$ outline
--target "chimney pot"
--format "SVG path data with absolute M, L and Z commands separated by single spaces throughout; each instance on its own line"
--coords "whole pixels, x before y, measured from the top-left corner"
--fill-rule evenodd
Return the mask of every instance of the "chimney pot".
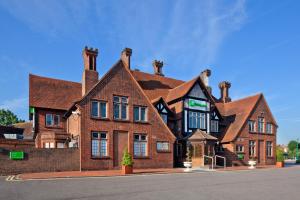
M 154 73 L 157 75 L 164 76 L 164 75 L 162 71 L 163 66 L 163 62 L 161 61 L 155 60 L 153 61 Z

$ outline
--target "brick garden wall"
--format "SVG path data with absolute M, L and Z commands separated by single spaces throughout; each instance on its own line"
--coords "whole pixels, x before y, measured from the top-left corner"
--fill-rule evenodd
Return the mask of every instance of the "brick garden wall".
M 11 147 L 6 147 L 0 144 L 0 175 L 9 175 L 14 174 L 35 172 L 58 171 L 78 171 L 80 166 L 79 161 L 79 149 L 37 149 L 33 147 L 28 147 L 16 146 L 15 148 Z M 9 153 L 12 150 L 19 150 L 25 152 L 25 160 L 10 160 Z

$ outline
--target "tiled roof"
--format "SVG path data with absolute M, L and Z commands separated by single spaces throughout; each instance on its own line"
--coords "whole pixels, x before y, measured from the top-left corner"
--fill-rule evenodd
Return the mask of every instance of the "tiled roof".
M 232 117 L 232 121 L 227 128 L 223 138 L 222 141 L 224 143 L 233 141 L 237 136 L 244 125 L 246 123 L 249 116 L 252 111 L 256 105 L 258 101 L 262 96 L 262 94 L 258 94 L 253 96 L 248 97 L 238 100 L 227 103 L 216 103 L 216 105 L 222 116 L 228 117 Z
M 81 83 L 74 82 L 56 79 L 38 76 L 30 74 L 29 77 L 29 105 L 33 107 L 46 108 L 56 109 L 63 110 L 67 110 L 74 102 L 82 97 Z
M 199 129 L 195 131 L 189 138 L 190 141 L 195 140 L 202 140 L 200 141 L 209 140 L 218 140 L 217 138 Z
M 167 98 L 167 102 L 169 102 L 176 99 L 181 97 L 185 95 L 191 88 L 199 78 L 200 77 L 197 77 L 193 79 L 184 83 L 169 91 Z
M 19 123 L 13 124 L 13 127 L 19 128 L 23 129 L 23 135 L 24 139 L 33 139 L 34 137 L 33 129 L 33 125 L 32 122 L 21 122 L 23 123 Z
M 137 81 L 146 94 L 151 101 L 160 97 L 166 98 L 170 89 L 172 89 L 184 83 L 184 81 L 174 79 L 158 75 L 152 74 L 147 73 L 133 70 L 131 72 L 133 76 Z

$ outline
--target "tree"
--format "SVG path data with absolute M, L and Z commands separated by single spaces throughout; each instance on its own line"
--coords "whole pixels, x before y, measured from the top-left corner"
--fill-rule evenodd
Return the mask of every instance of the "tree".
M 10 125 L 21 122 L 24 122 L 24 120 L 19 119 L 14 113 L 9 110 L 1 109 L 0 110 L 0 125 L 4 125 L 5 126 Z
M 298 142 L 294 140 L 292 140 L 288 143 L 289 157 L 291 158 L 295 157 L 297 145 L 298 145 Z

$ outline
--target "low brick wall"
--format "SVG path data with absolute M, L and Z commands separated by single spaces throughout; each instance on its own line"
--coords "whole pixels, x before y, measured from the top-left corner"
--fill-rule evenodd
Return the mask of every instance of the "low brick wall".
M 79 170 L 80 166 L 79 153 L 79 149 L 37 149 L 33 147 L 25 147 L 19 146 L 14 148 L 10 148 L 0 147 L 0 175 L 8 175 L 24 173 L 39 172 L 71 171 L 75 171 Z M 24 151 L 25 155 L 25 160 L 10 160 L 9 153 L 12 150 L 17 150 Z

